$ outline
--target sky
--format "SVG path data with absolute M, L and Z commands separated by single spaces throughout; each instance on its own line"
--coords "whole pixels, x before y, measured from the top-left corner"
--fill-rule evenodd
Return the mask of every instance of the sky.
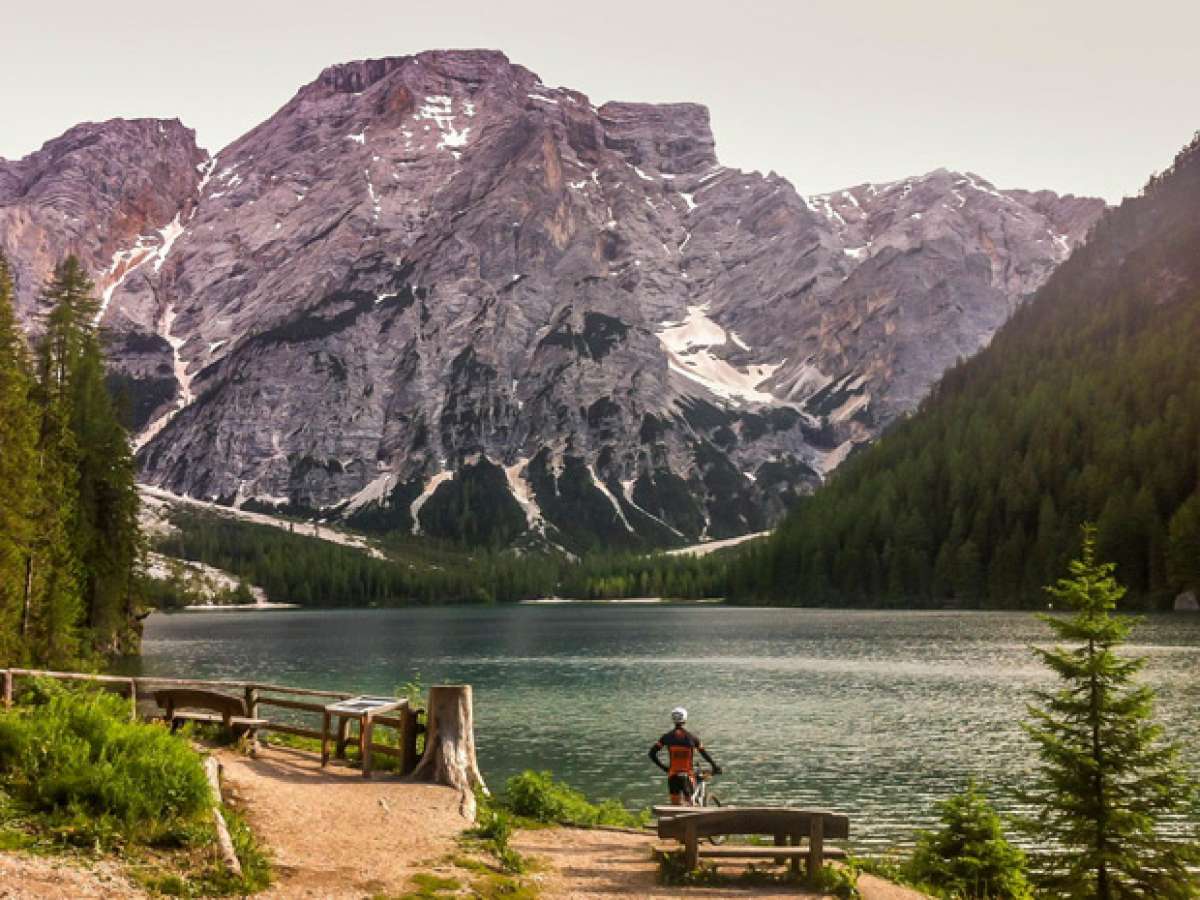
M 710 108 L 719 157 L 725 165 L 780 173 L 806 195 L 918 174 L 942 167 L 979 173 L 1002 188 L 1050 189 L 1117 200 L 1138 190 L 1200 127 L 1200 72 L 1194 39 L 1200 31 L 1200 4 L 1194 0 L 990 0 L 860 0 L 836 2 L 609 0 L 457 0 L 432 3 L 413 0 L 253 0 L 155 3 L 5 0 L 0 16 L 0 157 L 20 158 L 80 121 L 141 117 L 178 118 L 196 130 L 199 144 L 214 152 L 272 114 L 327 65 L 354 59 L 404 55 L 432 48 L 498 48 L 552 85 L 582 90 L 597 104 L 609 100 L 703 103 Z

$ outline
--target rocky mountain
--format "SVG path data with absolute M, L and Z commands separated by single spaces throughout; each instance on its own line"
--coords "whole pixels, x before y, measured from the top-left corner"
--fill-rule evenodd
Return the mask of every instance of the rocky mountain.
M 1189 609 L 1200 584 L 1200 368 L 1195 361 L 1200 312 L 1200 133 L 1142 193 L 1103 215 L 1089 238 L 1001 328 L 984 350 L 946 372 L 926 403 L 867 450 L 848 461 L 831 483 L 793 511 L 768 540 L 731 567 L 731 598 L 751 603 L 1045 608 L 1046 590 L 1078 555 L 1084 522 L 1095 527 L 1096 558 L 1114 563 L 1116 577 L 1129 592 L 1121 606 Z
M 207 161 L 184 136 L 155 151 L 123 154 L 135 169 L 117 191 L 97 192 L 89 182 L 62 193 L 100 225 L 123 191 L 165 202 L 86 258 L 105 275 L 111 356 L 139 411 L 139 458 L 145 480 L 172 491 L 249 507 L 268 506 L 477 542 L 507 543 L 531 535 L 570 547 L 666 544 L 761 530 L 862 442 L 917 403 L 945 368 L 978 349 L 1084 236 L 1103 208 L 1102 201 L 995 188 L 979 176 L 946 172 L 804 199 L 784 179 L 720 166 L 705 107 L 592 102 L 579 92 L 549 86 L 496 51 L 442 51 L 331 67 L 265 122 Z M 58 179 L 52 143 L 26 161 L 0 164 L 0 216 L 30 216 L 47 202 L 12 189 L 23 171 Z M 2 217 L 5 251 L 34 273 L 73 239 L 12 238 Z M 130 128 L 152 137 L 158 123 L 107 123 L 115 146 Z M 84 176 L 83 162 L 63 167 L 65 185 Z
M 176 120 L 116 120 L 78 125 L 19 162 L 0 160 L 0 248 L 13 265 L 18 312 L 30 321 L 36 318 L 38 293 L 56 264 L 68 253 L 76 254 L 91 272 L 104 299 L 111 298 L 111 287 L 148 261 L 177 233 L 179 220 L 190 213 L 208 154 L 197 147 L 194 133 Z

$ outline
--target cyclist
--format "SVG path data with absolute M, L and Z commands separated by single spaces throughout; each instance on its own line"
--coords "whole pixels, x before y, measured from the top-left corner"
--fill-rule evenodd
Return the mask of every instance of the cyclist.
M 650 749 L 649 758 L 668 775 L 668 788 L 672 805 L 680 805 L 685 796 L 689 802 L 695 786 L 693 780 L 694 753 L 698 751 L 711 766 L 715 776 L 721 774 L 722 769 L 712 758 L 703 746 L 699 738 L 685 728 L 688 715 L 686 708 L 677 707 L 670 712 L 674 728 L 660 738 Z M 665 747 L 669 750 L 669 765 L 665 765 L 659 758 L 659 753 Z

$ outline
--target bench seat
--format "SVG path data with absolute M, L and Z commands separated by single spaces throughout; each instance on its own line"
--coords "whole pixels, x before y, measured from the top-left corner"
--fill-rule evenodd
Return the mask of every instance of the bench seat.
M 226 724 L 226 717 L 219 713 L 177 711 L 172 714 L 172 723 L 188 721 L 209 724 Z M 231 727 L 245 729 L 266 727 L 269 723 L 267 719 L 234 716 L 229 718 L 228 723 Z

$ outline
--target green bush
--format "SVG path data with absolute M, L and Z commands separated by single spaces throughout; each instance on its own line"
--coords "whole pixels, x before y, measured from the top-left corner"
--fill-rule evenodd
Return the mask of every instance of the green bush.
M 183 840 L 189 828 L 212 806 L 208 785 L 199 757 L 180 738 L 170 735 L 164 727 L 131 723 L 129 701 L 111 694 L 40 688 L 30 694 L 38 705 L 19 709 L 0 718 L 0 775 L 6 792 L 33 812 L 46 815 L 53 828 L 65 837 L 109 845 L 126 838 L 151 843 Z
M 527 867 L 524 858 L 508 844 L 513 830 L 513 823 L 508 813 L 489 804 L 480 804 L 479 809 L 478 825 L 468 833 L 484 841 L 488 849 L 496 858 L 504 870 L 513 873 L 521 873 Z
M 599 825 L 636 827 L 644 822 L 644 817 L 630 812 L 613 799 L 594 805 L 580 792 L 555 780 L 549 771 L 536 772 L 528 770 L 507 780 L 504 805 L 516 815 L 542 823 L 571 825 L 586 827 Z
M 938 831 L 920 833 L 908 870 L 912 882 L 935 889 L 945 896 L 994 900 L 1023 900 L 1032 896 L 1026 878 L 1026 861 L 1024 853 L 1005 839 L 999 815 L 974 783 L 970 782 L 964 792 L 949 798 L 938 805 L 942 826 Z

